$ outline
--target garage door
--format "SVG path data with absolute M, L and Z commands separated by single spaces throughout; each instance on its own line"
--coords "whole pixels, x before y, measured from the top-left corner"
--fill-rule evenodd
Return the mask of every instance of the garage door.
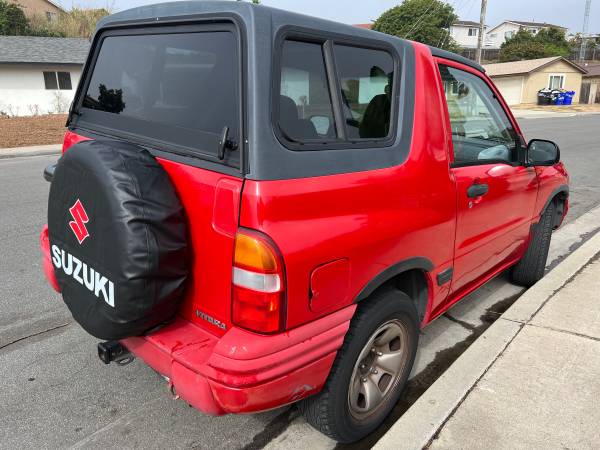
M 522 93 L 523 77 L 509 77 L 507 78 L 494 78 L 493 80 L 495 84 L 500 91 L 506 102 L 510 105 L 515 105 L 521 103 Z

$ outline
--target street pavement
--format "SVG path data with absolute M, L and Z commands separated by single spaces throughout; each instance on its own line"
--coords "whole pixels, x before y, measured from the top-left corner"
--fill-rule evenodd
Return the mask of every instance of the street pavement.
M 125 367 L 103 366 L 95 354 L 97 340 L 86 334 L 72 320 L 66 308 L 45 282 L 42 274 L 37 234 L 45 221 L 48 185 L 41 176 L 44 167 L 55 160 L 57 156 L 41 156 L 0 159 L 0 282 L 0 372 L 3 382 L 0 386 L 0 437 L 0 448 L 62 448 L 72 446 L 90 448 L 263 448 L 301 448 L 309 445 L 315 448 L 333 448 L 335 444 L 307 426 L 295 408 L 284 408 L 260 414 L 240 416 L 208 417 L 171 398 L 162 379 L 142 363 L 136 361 Z M 391 426 L 470 344 L 476 340 L 522 293 L 522 289 L 509 283 L 505 277 L 499 277 L 477 291 L 436 321 L 423 332 L 416 364 L 408 389 L 384 428 L 351 448 L 368 448 Z M 597 175 L 600 168 L 600 131 L 598 115 L 550 119 L 528 119 L 520 121 L 527 138 L 556 139 L 571 176 L 571 209 L 565 226 L 554 235 L 550 260 L 556 264 L 600 228 L 600 209 L 592 210 L 600 201 L 600 179 Z

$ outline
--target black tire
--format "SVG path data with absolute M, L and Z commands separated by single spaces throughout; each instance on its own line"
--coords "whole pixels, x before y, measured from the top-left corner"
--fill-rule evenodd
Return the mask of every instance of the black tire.
M 537 225 L 535 225 L 529 245 L 525 254 L 522 258 L 512 269 L 511 274 L 511 278 L 514 283 L 526 287 L 531 287 L 544 276 L 551 238 L 556 212 L 556 204 L 552 201 L 546 209 Z
M 394 289 L 387 289 L 374 295 L 359 306 L 351 322 L 342 347 L 338 352 L 327 381 L 321 392 L 300 402 L 298 407 L 308 422 L 319 431 L 339 442 L 346 443 L 354 442 L 364 437 L 376 429 L 384 420 L 398 401 L 405 386 L 415 358 L 419 335 L 419 321 L 414 305 L 410 298 L 402 292 Z M 390 321 L 396 321 L 406 327 L 408 340 L 404 345 L 407 355 L 407 359 L 399 373 L 395 386 L 391 386 L 379 405 L 371 415 L 359 421 L 351 411 L 349 396 L 350 382 L 361 353 L 377 330 Z

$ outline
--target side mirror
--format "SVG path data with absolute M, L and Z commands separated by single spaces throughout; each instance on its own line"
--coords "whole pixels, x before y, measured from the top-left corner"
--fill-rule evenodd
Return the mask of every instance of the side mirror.
M 526 159 L 529 165 L 534 166 L 550 166 L 560 162 L 560 151 L 558 145 L 551 141 L 539 139 L 533 139 L 529 141 L 526 152 Z

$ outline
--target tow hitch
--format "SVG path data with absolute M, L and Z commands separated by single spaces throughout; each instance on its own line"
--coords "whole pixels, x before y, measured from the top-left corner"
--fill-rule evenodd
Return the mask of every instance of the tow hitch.
M 110 364 L 110 362 L 114 362 L 120 365 L 126 365 L 133 361 L 135 358 L 119 341 L 107 341 L 98 343 L 98 355 L 100 359 L 105 364 Z

